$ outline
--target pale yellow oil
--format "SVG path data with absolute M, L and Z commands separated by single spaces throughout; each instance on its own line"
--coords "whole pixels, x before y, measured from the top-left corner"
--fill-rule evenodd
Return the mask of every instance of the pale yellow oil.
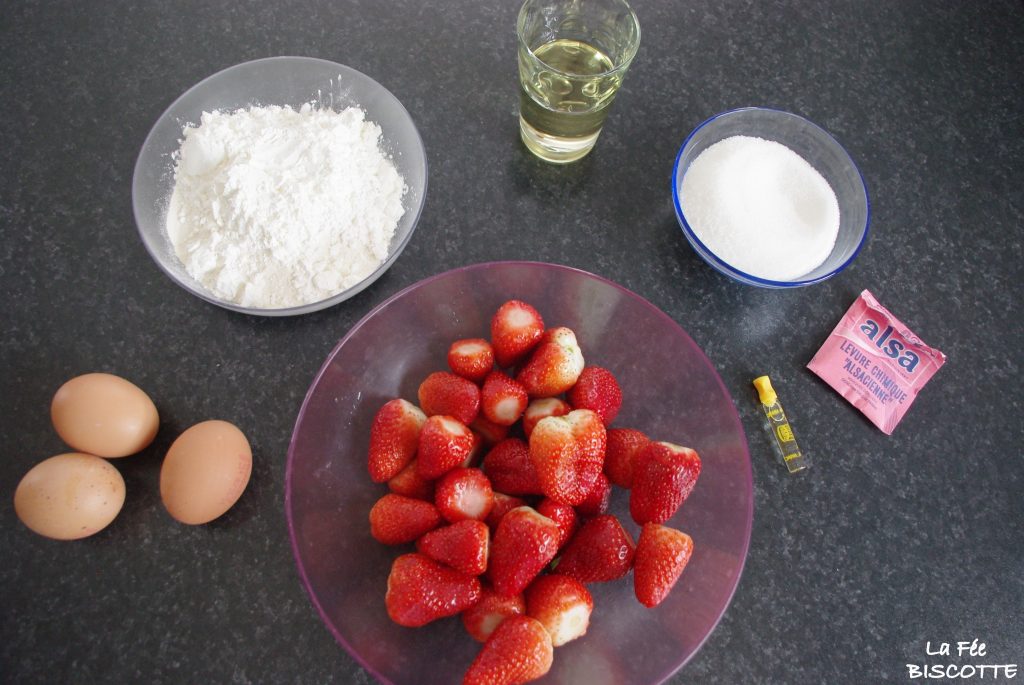
M 561 39 L 544 44 L 533 51 L 534 59 L 522 47 L 519 61 L 520 81 L 521 116 L 524 123 L 544 136 L 569 140 L 595 138 L 600 131 L 611 103 L 622 81 L 622 71 L 614 71 L 615 65 L 607 55 L 593 46 L 577 40 Z

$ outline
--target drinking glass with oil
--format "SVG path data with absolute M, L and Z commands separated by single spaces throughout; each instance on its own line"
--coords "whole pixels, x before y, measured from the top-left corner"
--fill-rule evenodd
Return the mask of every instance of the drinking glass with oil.
M 520 95 L 520 128 L 522 140 L 530 151 L 547 162 L 566 163 L 579 160 L 592 150 L 601 131 L 610 106 L 639 47 L 640 29 L 636 14 L 624 0 L 526 0 L 520 11 L 517 22 Z

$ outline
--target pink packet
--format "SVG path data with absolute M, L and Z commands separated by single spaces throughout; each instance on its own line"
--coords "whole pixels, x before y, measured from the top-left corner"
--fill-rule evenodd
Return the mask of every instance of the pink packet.
M 868 290 L 864 290 L 839 322 L 807 367 L 821 378 L 864 414 L 887 435 L 891 434 L 909 408 L 920 390 L 943 364 L 946 358 L 942 352 L 928 346 L 877 301 Z

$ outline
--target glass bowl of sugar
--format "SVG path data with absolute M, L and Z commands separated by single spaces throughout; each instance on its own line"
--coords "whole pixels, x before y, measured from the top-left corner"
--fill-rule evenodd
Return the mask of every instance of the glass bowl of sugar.
M 672 174 L 672 190 L 675 213 L 684 234 L 696 253 L 714 269 L 739 282 L 764 288 L 788 288 L 815 284 L 836 275 L 851 264 L 866 241 L 870 219 L 870 206 L 864 179 L 846 150 L 825 130 L 798 115 L 778 110 L 750 107 L 723 112 L 703 122 L 686 138 L 678 153 Z
M 370 77 L 344 65 L 315 58 L 284 56 L 246 62 L 213 74 L 181 95 L 157 120 L 140 150 L 133 177 L 133 209 L 140 237 L 155 262 L 175 283 L 199 298 L 231 310 L 258 316 L 292 316 L 320 310 L 352 297 L 372 284 L 394 263 L 412 236 L 425 200 L 428 168 L 423 143 L 408 111 L 392 93 Z

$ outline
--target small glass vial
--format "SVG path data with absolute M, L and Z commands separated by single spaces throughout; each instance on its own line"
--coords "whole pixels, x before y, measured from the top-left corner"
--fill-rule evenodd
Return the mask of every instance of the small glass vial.
M 767 419 L 768 427 L 773 437 L 773 441 L 778 452 L 790 473 L 794 473 L 810 466 L 810 461 L 800 450 L 789 422 L 768 376 L 762 376 L 753 380 L 753 384 L 757 390 L 762 407 Z

